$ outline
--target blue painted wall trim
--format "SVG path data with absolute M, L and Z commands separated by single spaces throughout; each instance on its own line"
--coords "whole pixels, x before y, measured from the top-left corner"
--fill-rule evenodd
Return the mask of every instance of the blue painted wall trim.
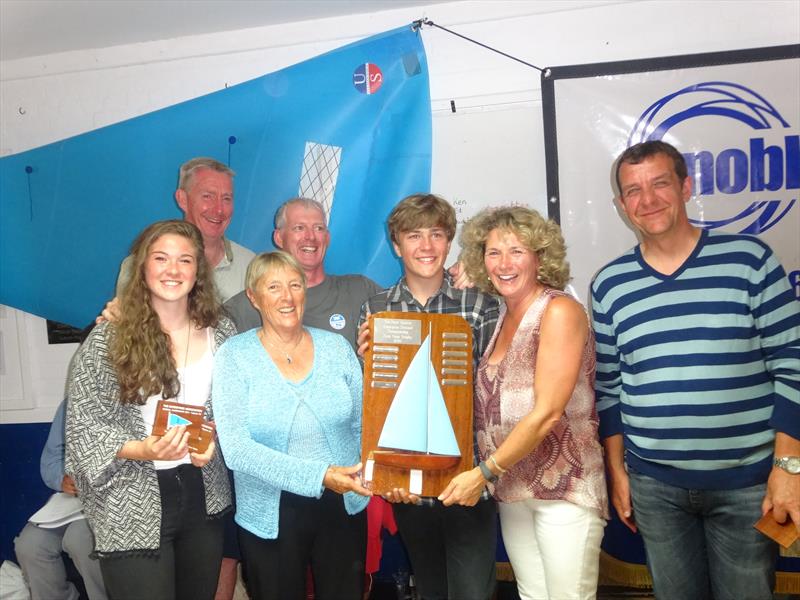
M 50 423 L 30 423 L 26 424 L 0 424 L 0 516 L 0 560 L 16 560 L 13 547 L 13 540 L 33 513 L 41 507 L 52 492 L 43 482 L 40 475 L 40 458 L 50 427 Z

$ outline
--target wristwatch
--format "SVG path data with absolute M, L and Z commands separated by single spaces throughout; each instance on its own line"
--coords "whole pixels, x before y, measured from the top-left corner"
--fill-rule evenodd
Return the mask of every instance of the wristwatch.
M 786 456 L 784 457 L 776 457 L 774 460 L 774 466 L 782 469 L 788 473 L 795 475 L 800 474 L 800 456 Z
M 481 461 L 478 466 L 483 476 L 488 482 L 493 483 L 497 482 L 499 478 L 498 475 L 496 475 L 490 470 L 485 461 Z

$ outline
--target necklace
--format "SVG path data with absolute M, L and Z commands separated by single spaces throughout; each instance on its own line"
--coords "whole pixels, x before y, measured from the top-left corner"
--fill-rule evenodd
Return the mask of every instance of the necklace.
M 191 321 L 187 326 L 187 331 L 186 346 L 183 367 L 185 371 L 188 362 L 188 358 L 191 336 Z
M 186 346 L 184 358 L 183 369 L 183 381 L 180 381 L 180 375 L 179 377 L 179 381 L 181 385 L 181 390 L 183 398 L 184 404 L 187 398 L 188 392 L 188 380 L 186 370 L 187 368 L 189 351 L 191 336 L 191 319 L 187 326 L 187 331 Z
M 191 336 L 191 319 L 186 327 L 187 329 L 186 346 L 184 354 L 183 369 L 184 373 L 182 378 L 181 375 L 180 368 L 176 369 L 179 388 L 176 400 L 180 401 L 182 396 L 184 403 L 187 395 L 186 367 L 188 363 L 188 359 Z M 172 331 L 168 334 L 172 337 Z
M 298 338 L 290 350 L 286 350 L 279 347 L 272 342 L 265 331 L 263 329 L 259 330 L 259 338 L 285 357 L 286 363 L 291 365 L 293 361 L 291 354 L 295 351 L 304 337 L 305 331 L 306 330 L 302 329 Z M 281 338 L 276 333 L 276 337 Z M 286 343 L 281 340 L 285 345 Z

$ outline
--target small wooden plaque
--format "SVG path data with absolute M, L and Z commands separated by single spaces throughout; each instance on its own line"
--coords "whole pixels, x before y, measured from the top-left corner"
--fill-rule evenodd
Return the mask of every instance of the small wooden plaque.
M 362 433 L 362 457 L 365 483 L 377 494 L 383 494 L 397 487 L 422 496 L 438 496 L 454 476 L 473 467 L 473 360 L 471 327 L 461 316 L 393 311 L 370 315 L 369 323 L 372 341 L 365 357 Z M 379 448 L 378 443 L 391 406 L 401 382 L 418 350 L 430 334 L 430 361 L 443 398 L 461 456 L 447 456 L 409 451 L 394 451 L 389 448 Z
M 798 538 L 798 534 L 797 529 L 792 520 L 787 515 L 787 520 L 782 524 L 777 522 L 774 518 L 771 510 L 763 516 L 755 523 L 754 527 L 759 531 L 779 544 L 784 548 L 791 546 Z
M 189 435 L 188 444 L 190 452 L 203 454 L 207 449 L 209 444 L 213 439 L 215 432 L 214 424 L 205 420 L 205 407 L 164 400 L 160 400 L 157 406 L 152 435 L 162 436 L 173 426 L 186 425 Z

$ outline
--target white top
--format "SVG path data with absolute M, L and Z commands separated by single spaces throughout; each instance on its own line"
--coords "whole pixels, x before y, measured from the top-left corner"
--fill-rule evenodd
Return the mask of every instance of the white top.
M 214 358 L 212 350 L 213 346 L 212 328 L 206 328 L 207 340 L 206 351 L 199 360 L 182 368 L 177 369 L 180 388 L 178 395 L 173 401 L 203 407 L 211 392 L 211 384 Z M 162 399 L 161 394 L 156 394 L 149 397 L 144 405 L 140 406 L 141 412 L 147 431 L 152 431 L 158 402 Z M 191 464 L 188 453 L 183 459 L 169 461 L 153 460 L 156 470 L 161 470 L 174 468 L 182 464 Z

